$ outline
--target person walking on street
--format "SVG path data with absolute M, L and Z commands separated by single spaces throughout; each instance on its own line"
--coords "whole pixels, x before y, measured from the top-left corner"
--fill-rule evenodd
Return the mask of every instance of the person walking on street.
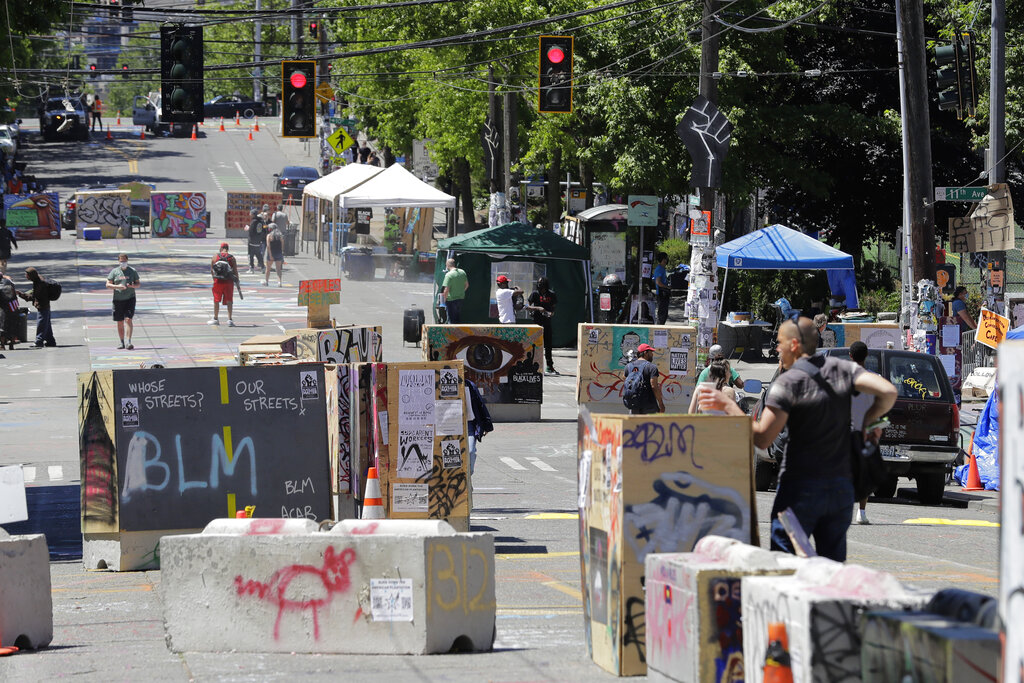
M 284 258 L 284 234 L 276 224 L 271 223 L 271 232 L 267 235 L 266 240 L 267 250 L 266 255 L 265 286 L 269 286 L 270 271 L 276 267 L 279 288 L 283 286 L 282 274 Z
M 233 301 L 234 285 L 238 278 L 236 259 L 229 252 L 229 244 L 225 242 L 220 244 L 220 251 L 211 261 L 210 271 L 213 278 L 213 284 L 212 288 L 214 305 L 213 317 L 207 324 L 212 325 L 219 325 L 219 312 L 221 302 L 226 306 L 228 314 L 228 326 L 234 326 L 233 317 Z
M 671 290 L 668 281 L 667 265 L 668 261 L 668 255 L 664 252 L 658 252 L 656 256 L 657 265 L 653 272 L 653 276 L 656 287 L 657 313 L 657 325 L 664 325 L 667 321 L 669 309 Z
M 276 210 L 272 215 L 270 222 L 276 225 L 280 229 L 282 233 L 286 232 L 289 226 L 289 222 L 287 214 L 283 211 L 283 207 L 280 205 L 276 205 Z
M 457 267 L 454 259 L 447 259 L 446 264 L 447 271 L 442 282 L 442 292 L 447 315 L 447 323 L 452 324 L 461 324 L 461 306 L 468 288 L 468 277 L 464 270 Z
M 851 429 L 852 437 L 855 441 L 854 450 L 860 449 L 865 444 L 861 436 L 864 432 L 865 423 L 864 419 L 873 402 L 874 397 L 869 394 L 856 392 L 851 400 Z M 867 345 L 863 341 L 856 341 L 850 345 L 849 353 L 851 360 L 864 369 L 868 351 Z M 858 507 L 855 519 L 856 524 L 871 524 L 866 515 L 867 494 L 862 499 L 858 500 Z
M 95 131 L 98 122 L 100 129 L 102 133 L 103 127 L 102 120 L 101 115 L 102 117 L 103 104 L 98 94 L 94 99 L 92 110 L 92 125 L 91 130 Z
M 495 296 L 497 304 L 499 322 L 503 324 L 516 324 L 516 318 L 514 304 L 514 298 L 516 294 L 522 295 L 522 290 L 518 287 L 510 287 L 508 277 L 504 275 L 499 275 L 496 279 L 497 288 Z
M 630 414 L 646 414 L 665 413 L 665 408 L 661 391 L 659 370 L 654 362 L 654 347 L 642 342 L 637 349 L 637 359 L 626 365 L 625 372 L 628 381 L 629 376 L 634 373 L 641 373 L 641 383 L 638 395 L 638 407 L 630 410 Z
M 754 445 L 766 449 L 785 426 L 789 426 L 789 444 L 780 469 L 777 491 L 771 514 L 771 549 L 794 553 L 794 546 L 777 515 L 790 509 L 809 538 L 813 535 L 818 555 L 840 562 L 845 561 L 847 553 L 846 535 L 851 522 L 850 510 L 854 501 L 850 432 L 851 398 L 855 390 L 875 397 L 865 416 L 864 424 L 873 424 L 894 406 L 897 395 L 895 387 L 881 376 L 868 372 L 851 361 L 815 354 L 818 341 L 817 330 L 811 318 L 801 317 L 795 321 L 788 320 L 779 327 L 777 349 L 780 356 L 780 375 L 773 381 L 760 417 L 753 422 Z M 743 416 L 743 410 L 719 391 L 702 385 L 699 402 L 702 411 L 721 410 L 731 415 Z M 877 442 L 881 430 L 877 428 L 864 437 Z
M 26 279 L 33 284 L 32 292 L 28 294 L 18 291 L 17 295 L 23 299 L 32 303 L 37 310 L 37 322 L 36 335 L 34 347 L 39 348 L 44 346 L 53 347 L 57 346 L 52 330 L 51 317 L 51 284 L 41 277 L 35 267 L 28 267 L 25 272 Z
M 249 265 L 249 273 L 254 273 L 254 260 L 257 264 L 260 272 L 264 272 L 264 251 L 266 243 L 267 228 L 264 219 L 254 207 L 250 212 L 251 216 L 249 225 L 246 227 Z
M 977 324 L 967 309 L 966 303 L 968 296 L 966 287 L 958 286 L 954 292 L 954 297 L 952 301 L 952 316 L 960 326 L 961 334 L 977 328 Z
M 0 218 L 0 272 L 6 272 L 7 266 L 12 253 L 11 247 L 18 248 L 17 241 L 12 231 L 7 227 L 5 218 Z
M 527 309 L 532 312 L 534 323 L 542 327 L 543 331 L 545 356 L 547 373 L 555 375 L 559 374 L 553 366 L 553 343 L 552 320 L 554 311 L 558 301 L 556 294 L 550 287 L 547 277 L 540 277 L 537 281 L 537 287 L 530 295 L 527 302 Z
M 19 340 L 19 306 L 16 288 L 13 282 L 6 274 L 4 270 L 0 268 L 0 349 L 7 348 L 13 351 L 15 342 Z
M 136 270 L 128 264 L 128 257 L 127 253 L 120 253 L 118 259 L 119 265 L 110 271 L 106 283 L 106 287 L 113 290 L 113 319 L 117 324 L 118 335 L 120 340 L 119 349 L 135 349 L 132 342 L 133 326 L 133 321 L 136 305 L 136 295 L 135 290 L 140 286 L 140 279 Z
M 477 454 L 477 445 L 487 433 L 493 431 L 493 422 L 484 400 L 473 382 L 466 378 L 465 385 L 467 428 L 467 440 L 469 459 L 470 475 L 474 473 Z

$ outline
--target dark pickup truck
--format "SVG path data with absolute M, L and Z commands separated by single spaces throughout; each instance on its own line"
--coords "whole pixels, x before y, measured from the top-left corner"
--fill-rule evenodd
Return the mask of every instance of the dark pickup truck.
M 891 498 L 895 494 L 899 475 L 916 479 L 919 500 L 924 504 L 935 505 L 942 501 L 948 471 L 961 453 L 959 438 L 959 407 L 956 403 L 950 382 L 938 358 L 929 354 L 889 349 L 869 349 L 865 365 L 866 369 L 889 379 L 898 390 L 898 399 L 889 414 L 890 423 L 881 436 L 880 448 L 889 476 L 887 484 L 876 492 L 878 497 Z M 757 449 L 755 457 L 755 482 L 758 490 L 768 490 L 776 478 L 786 445 L 785 429 L 768 450 Z M 849 348 L 830 348 L 818 350 L 824 354 L 849 359 Z M 766 384 L 754 412 L 758 416 L 771 384 Z

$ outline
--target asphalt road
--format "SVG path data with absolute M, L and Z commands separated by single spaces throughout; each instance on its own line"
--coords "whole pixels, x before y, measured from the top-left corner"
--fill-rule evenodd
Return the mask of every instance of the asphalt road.
M 23 243 L 10 264 L 17 279 L 21 266 L 33 265 L 62 281 L 65 294 L 55 306 L 56 349 L 5 351 L 0 366 L 0 464 L 26 464 L 32 487 L 78 487 L 76 373 L 94 368 L 131 367 L 158 360 L 172 367 L 202 364 L 234 364 L 238 343 L 247 337 L 301 325 L 305 314 L 294 305 L 298 279 L 332 276 L 338 267 L 302 253 L 287 259 L 284 288 L 265 287 L 256 275 L 242 275 L 246 298 L 236 306 L 237 328 L 206 326 L 211 313 L 207 264 L 223 234 L 224 190 L 272 188 L 272 174 L 288 163 L 309 163 L 301 143 L 277 139 L 266 124 L 250 143 L 247 130 L 206 125 L 199 140 L 150 137 L 143 141 L 126 129 L 112 142 L 42 144 L 31 131 L 23 157 L 52 190 L 63 194 L 82 185 L 141 179 L 167 189 L 206 189 L 215 231 L 205 240 L 133 240 L 86 242 L 72 239 Z M 565 374 L 546 379 L 542 421 L 531 425 L 501 424 L 481 443 L 474 483 L 473 529 L 495 533 L 497 550 L 498 634 L 494 653 L 421 657 L 333 656 L 169 653 L 164 645 L 158 571 L 125 573 L 85 571 L 79 561 L 52 562 L 55 638 L 47 650 L 0 659 L 0 680 L 45 680 L 76 675 L 82 680 L 274 680 L 300 677 L 310 680 L 335 680 L 340 673 L 355 673 L 363 681 L 592 681 L 610 678 L 587 658 L 580 603 L 576 471 L 575 351 L 557 350 L 556 364 Z M 995 594 L 997 582 L 998 515 L 990 496 L 957 496 L 952 488 L 943 507 L 924 507 L 909 499 L 872 501 L 868 508 L 871 526 L 854 526 L 850 532 L 850 561 L 893 572 L 901 579 L 923 587 L 955 586 Z M 382 324 L 386 360 L 420 360 L 420 349 L 401 342 L 401 312 L 408 304 L 431 305 L 429 283 L 343 282 L 342 303 L 331 310 L 339 322 Z M 124 250 L 141 274 L 134 351 L 119 350 L 104 277 Z M 766 542 L 770 492 L 757 495 L 762 542 Z M 769 379 L 773 366 L 739 364 L 744 376 Z

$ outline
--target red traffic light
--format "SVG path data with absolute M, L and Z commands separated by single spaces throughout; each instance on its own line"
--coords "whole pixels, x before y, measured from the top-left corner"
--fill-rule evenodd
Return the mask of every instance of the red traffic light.
M 550 62 L 554 64 L 559 64 L 563 62 L 565 58 L 565 53 L 561 46 L 551 46 L 547 51 L 547 57 Z
M 292 73 L 289 79 L 290 82 L 293 87 L 299 89 L 304 88 L 307 82 L 307 78 L 305 74 L 301 71 L 297 71 Z
M 90 64 L 89 66 L 89 70 L 91 71 L 95 71 L 96 69 L 96 65 L 94 64 Z
M 123 71 L 127 71 L 129 69 L 128 65 L 125 64 L 121 67 Z

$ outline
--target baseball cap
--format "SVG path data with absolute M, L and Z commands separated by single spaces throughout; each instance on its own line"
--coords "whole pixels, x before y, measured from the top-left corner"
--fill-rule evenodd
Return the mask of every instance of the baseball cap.
M 229 248 L 229 244 L 226 242 L 222 242 L 220 245 L 220 249 L 227 249 Z
M 640 344 L 637 350 L 637 354 L 642 353 L 649 351 L 654 351 L 654 347 L 653 347 L 648 344 L 644 343 Z
M 508 283 L 509 279 L 504 275 L 499 275 L 495 280 L 499 283 Z
M 709 352 L 709 358 L 724 358 L 724 353 L 723 349 L 721 345 L 715 344 L 710 347 Z

